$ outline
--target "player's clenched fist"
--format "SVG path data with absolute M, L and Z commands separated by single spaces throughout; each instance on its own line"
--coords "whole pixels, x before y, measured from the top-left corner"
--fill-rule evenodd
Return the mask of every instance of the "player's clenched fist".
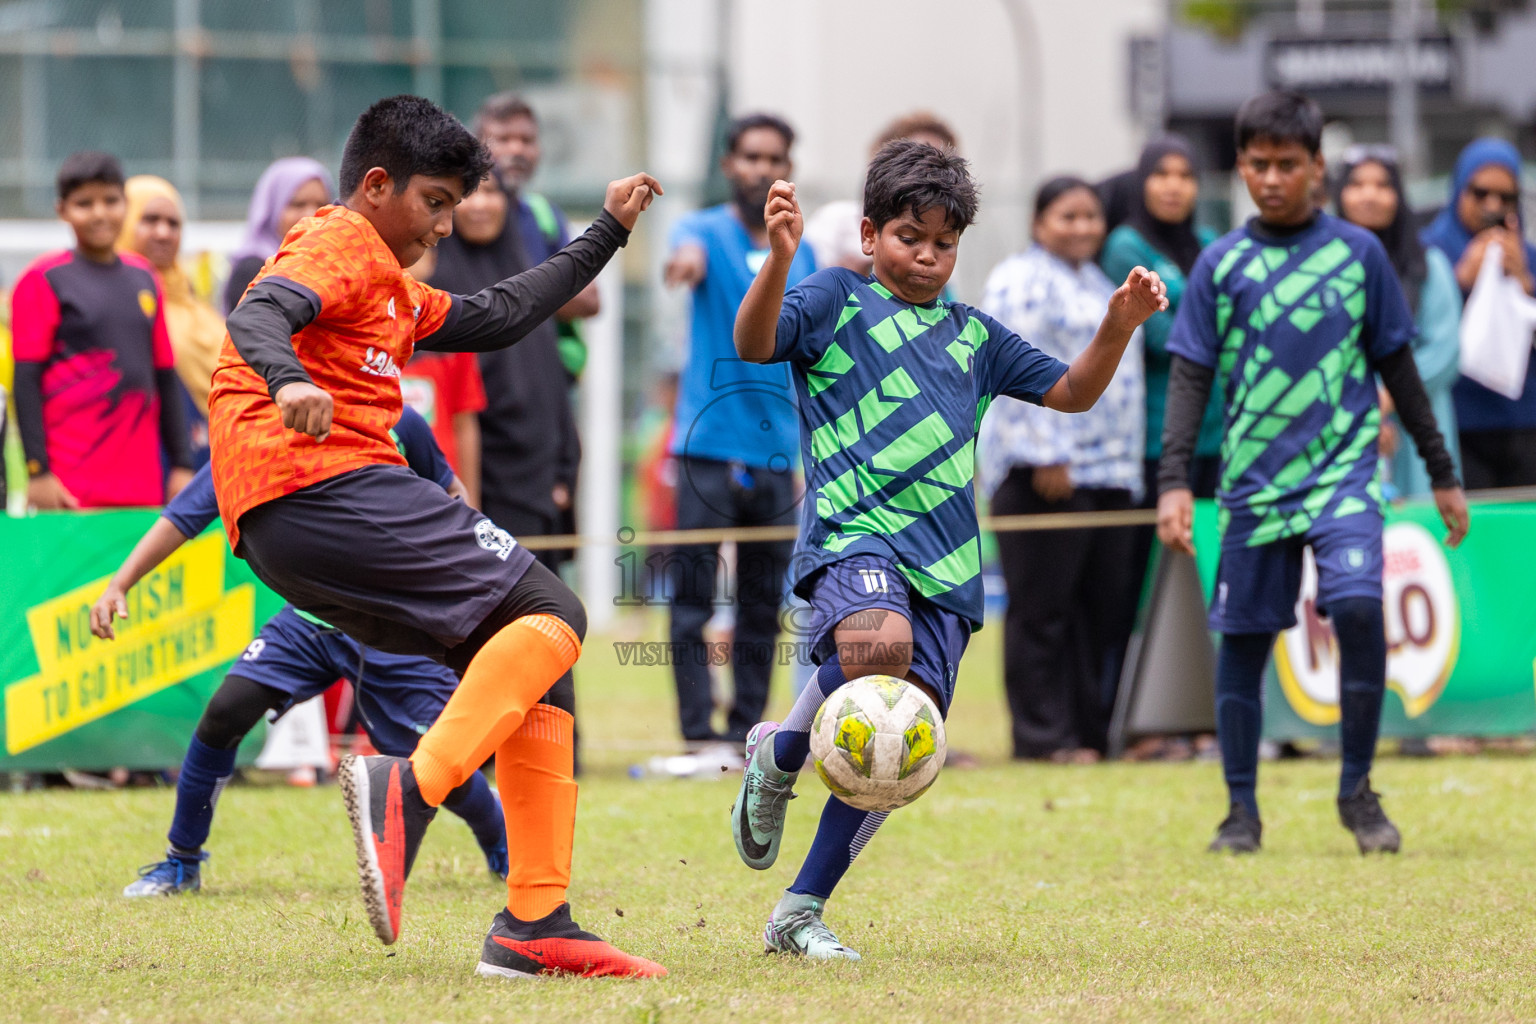
M 607 188 L 603 208 L 614 217 L 628 230 L 633 229 L 641 212 L 648 208 L 654 196 L 664 195 L 664 191 L 657 180 L 648 174 L 642 172 L 610 183 Z
M 769 191 L 765 206 L 765 222 L 771 249 L 777 256 L 792 257 L 797 249 L 803 232 L 803 218 L 795 193 L 795 184 L 780 179 L 774 182 Z
M 311 383 L 301 382 L 291 382 L 282 386 L 273 398 L 281 413 L 284 426 L 315 438 L 317 442 L 324 442 L 328 437 L 331 429 L 333 412 L 333 399 L 327 392 Z
M 1165 284 L 1156 272 L 1138 266 L 1133 268 L 1123 285 L 1114 293 L 1109 304 L 1109 313 L 1125 329 L 1134 330 L 1154 314 L 1169 308 Z

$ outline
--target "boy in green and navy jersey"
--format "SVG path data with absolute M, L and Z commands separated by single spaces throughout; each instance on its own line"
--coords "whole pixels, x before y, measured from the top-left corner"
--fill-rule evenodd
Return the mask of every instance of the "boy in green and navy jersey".
M 1158 530 L 1165 545 L 1192 554 L 1188 463 L 1210 388 L 1219 381 L 1225 414 L 1218 499 L 1221 553 L 1209 626 L 1223 635 L 1215 687 L 1219 736 L 1230 809 L 1210 849 L 1257 852 L 1262 831 L 1255 791 L 1261 723 L 1260 681 L 1276 631 L 1294 626 L 1304 547 L 1312 548 L 1318 576 L 1317 607 L 1332 620 L 1339 644 L 1342 753 L 1338 811 L 1362 851 L 1397 851 L 1401 838 L 1368 785 L 1385 688 L 1385 645 L 1382 603 L 1382 500 L 1378 471 L 1378 374 L 1425 461 L 1452 548 L 1466 531 L 1467 507 L 1413 360 L 1414 321 L 1383 245 L 1368 231 L 1314 210 L 1310 192 L 1325 170 L 1319 150 L 1323 116 L 1314 103 L 1296 93 L 1255 96 L 1238 112 L 1238 166 L 1260 213 L 1204 251 L 1193 268 L 1167 348 L 1172 357 L 1159 480 Z
M 785 295 L 785 285 L 803 227 L 792 184 L 777 181 L 768 195 L 766 218 L 771 250 L 738 312 L 734 343 L 743 360 L 790 362 L 795 373 L 808 499 L 789 579 L 811 606 L 810 642 L 818 670 L 784 723 L 762 722 L 748 736 L 746 771 L 731 820 L 738 851 L 749 866 L 764 870 L 776 859 L 788 797 L 809 749 L 809 724 L 823 700 L 848 679 L 879 673 L 907 679 L 922 688 L 947 715 L 960 657 L 982 618 L 979 541 L 973 486 L 974 438 L 992 398 L 1003 394 L 1070 413 L 1090 408 L 1110 381 L 1135 327 L 1167 304 L 1158 275 L 1137 267 L 1113 297 L 1096 338 L 1070 367 L 1033 347 L 984 313 L 940 298 L 954 266 L 959 238 L 976 213 L 976 191 L 963 159 L 922 143 L 903 140 L 885 145 L 868 168 L 861 230 L 864 252 L 875 260 L 872 277 L 837 267 L 818 272 Z M 768 951 L 857 960 L 821 920 L 823 903 L 886 815 L 860 811 L 831 796 L 803 870 L 774 910 L 763 935 Z

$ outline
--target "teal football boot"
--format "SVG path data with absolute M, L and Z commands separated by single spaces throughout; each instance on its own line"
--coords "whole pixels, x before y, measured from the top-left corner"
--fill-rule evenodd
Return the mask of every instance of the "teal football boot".
M 793 788 L 799 772 L 781 772 L 774 760 L 774 738 L 780 723 L 768 721 L 756 724 L 748 734 L 742 784 L 731 810 L 732 832 L 737 850 L 744 863 L 755 870 L 765 870 L 775 862 L 783 833 L 788 801 L 794 797 Z

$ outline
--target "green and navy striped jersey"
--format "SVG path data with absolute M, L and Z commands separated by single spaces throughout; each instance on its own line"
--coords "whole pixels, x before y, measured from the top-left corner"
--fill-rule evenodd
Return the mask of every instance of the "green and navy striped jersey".
M 1372 365 L 1413 340 L 1417 328 L 1382 243 L 1369 231 L 1322 213 L 1304 229 L 1281 237 L 1266 231 L 1254 220 L 1208 247 L 1192 269 L 1167 350 L 1216 371 L 1225 411 L 1218 499 L 1223 548 L 1256 546 L 1308 533 L 1338 519 L 1364 513 L 1382 515 L 1378 465 L 1379 405 Z
M 1036 349 L 995 320 L 964 304 L 939 301 L 924 307 L 902 301 L 875 280 L 839 267 L 815 273 L 785 295 L 772 360 L 793 364 L 808 490 L 789 583 L 804 597 L 809 579 L 822 567 L 855 554 L 876 554 L 892 559 L 915 591 L 980 628 L 983 612 L 979 536 L 973 484 L 975 437 L 982 417 L 994 396 L 1007 395 L 1037 404 L 1067 369 L 1064 363 Z

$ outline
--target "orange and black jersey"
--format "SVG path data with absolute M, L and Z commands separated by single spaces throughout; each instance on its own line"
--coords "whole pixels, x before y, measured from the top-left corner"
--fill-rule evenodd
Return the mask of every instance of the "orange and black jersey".
M 387 433 L 401 414 L 400 369 L 415 351 L 486 351 L 511 345 L 553 314 L 595 277 L 630 234 L 610 215 L 603 211 L 586 233 L 539 266 L 466 297 L 422 285 L 403 270 L 366 217 L 336 205 L 296 225 L 227 320 L 228 332 L 210 394 L 210 446 L 221 512 L 232 546 L 239 546 L 239 517 L 255 506 L 365 465 L 404 463 Z M 284 427 L 273 396 L 285 383 L 310 382 L 330 393 L 334 403 L 331 434 L 324 443 Z

